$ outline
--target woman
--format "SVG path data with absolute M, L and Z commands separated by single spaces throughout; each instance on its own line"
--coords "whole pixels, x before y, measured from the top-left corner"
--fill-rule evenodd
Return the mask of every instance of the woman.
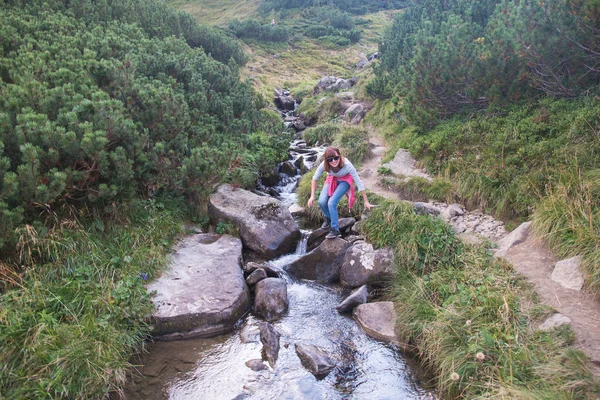
M 314 205 L 317 182 L 325 170 L 328 175 L 318 201 L 320 207 L 326 219 L 321 228 L 330 228 L 330 232 L 326 237 L 329 239 L 341 236 L 338 223 L 338 215 L 337 206 L 343 195 L 349 192 L 349 207 L 351 208 L 355 199 L 354 183 L 356 183 L 358 190 L 362 195 L 364 202 L 364 208 L 369 209 L 374 206 L 368 202 L 365 189 L 362 182 L 359 177 L 355 168 L 348 159 L 342 157 L 339 149 L 332 147 L 328 147 L 325 152 L 324 156 L 324 160 L 318 167 L 312 179 L 311 186 L 311 195 L 307 203 L 308 207 L 312 207 Z

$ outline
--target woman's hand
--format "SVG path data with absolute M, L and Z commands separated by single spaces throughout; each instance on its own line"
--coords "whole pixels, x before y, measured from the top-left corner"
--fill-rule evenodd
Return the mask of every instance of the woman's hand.
M 367 199 L 364 203 L 364 209 L 366 210 L 370 210 L 372 208 L 376 207 L 376 205 L 371 204 Z
M 312 207 L 314 204 L 315 200 L 314 196 L 311 196 L 308 201 L 307 204 L 308 207 Z

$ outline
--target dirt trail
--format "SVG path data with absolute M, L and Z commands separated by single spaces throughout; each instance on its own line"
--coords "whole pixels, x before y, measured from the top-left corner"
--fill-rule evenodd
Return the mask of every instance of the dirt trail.
M 524 242 L 513 247 L 509 250 L 505 258 L 514 266 L 516 271 L 526 277 L 534 286 L 542 302 L 553 307 L 560 313 L 570 318 L 572 328 L 576 335 L 576 346 L 586 353 L 591 358 L 595 375 L 600 376 L 600 303 L 589 294 L 568 289 L 551 280 L 551 275 L 555 264 L 558 260 L 541 241 L 530 235 Z
M 572 328 L 576 336 L 575 346 L 587 354 L 591 359 L 590 367 L 596 376 L 600 376 L 600 302 L 596 300 L 589 294 L 568 289 L 551 280 L 551 275 L 555 264 L 558 260 L 541 241 L 530 235 L 524 242 L 513 247 L 508 252 L 506 258 L 514 267 L 516 271 L 526 277 L 533 285 L 542 302 L 552 307 L 562 314 L 570 318 Z M 393 199 L 400 199 L 399 195 L 381 184 L 377 172 L 381 164 L 382 156 L 386 149 L 383 141 L 372 127 L 368 125 L 370 140 L 369 138 L 370 157 L 358 171 L 361 178 L 368 189 L 386 198 Z
M 369 136 L 369 157 L 365 163 L 359 168 L 358 173 L 366 188 L 375 193 L 385 198 L 392 199 L 400 199 L 398 194 L 381 183 L 377 172 L 382 163 L 382 157 L 386 150 L 384 142 L 376 133 L 374 128 L 370 125 L 368 126 Z

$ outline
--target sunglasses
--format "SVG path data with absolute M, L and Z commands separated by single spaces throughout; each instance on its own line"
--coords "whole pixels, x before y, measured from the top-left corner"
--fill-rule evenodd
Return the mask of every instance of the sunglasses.
M 332 156 L 334 157 L 329 157 L 325 160 L 330 163 L 334 161 L 338 161 L 340 158 L 340 156 Z

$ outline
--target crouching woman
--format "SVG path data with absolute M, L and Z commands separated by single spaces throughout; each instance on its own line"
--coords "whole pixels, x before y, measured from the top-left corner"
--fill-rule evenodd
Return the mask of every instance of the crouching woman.
M 348 159 L 342 157 L 339 149 L 332 147 L 328 147 L 325 152 L 324 156 L 324 160 L 318 167 L 312 179 L 311 186 L 311 195 L 307 203 L 308 207 L 312 207 L 314 205 L 317 182 L 325 170 L 328 173 L 318 201 L 320 207 L 325 217 L 325 221 L 321 228 L 330 228 L 329 234 L 325 237 L 329 239 L 341 236 L 338 223 L 338 215 L 337 206 L 343 196 L 347 193 L 349 208 L 352 208 L 355 200 L 355 193 L 354 184 L 356 183 L 358 190 L 362 195 L 365 209 L 370 209 L 375 206 L 369 203 L 364 186 L 358 175 L 356 169 Z

